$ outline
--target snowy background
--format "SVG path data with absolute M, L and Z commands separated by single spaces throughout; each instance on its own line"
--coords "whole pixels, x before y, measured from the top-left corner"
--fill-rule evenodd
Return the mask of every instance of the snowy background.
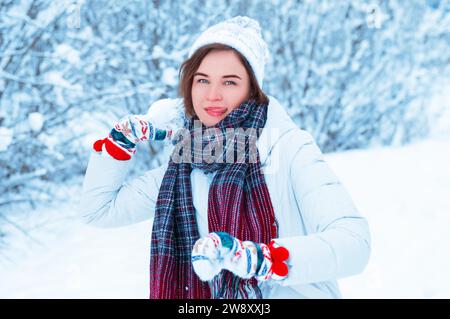
M 177 96 L 178 69 L 195 37 L 207 26 L 234 15 L 247 15 L 259 20 L 272 55 L 266 71 L 264 91 L 280 99 L 298 125 L 312 133 L 325 155 L 326 159 L 348 189 L 361 213 L 368 218 L 372 233 L 373 249 L 369 264 L 363 274 L 339 280 L 344 298 L 450 298 L 450 166 L 450 4 L 448 0 L 332 1 L 232 1 L 210 1 L 203 3 L 196 1 L 16 1 L 0 0 L 0 298 L 146 298 L 148 294 L 148 270 L 151 221 L 109 230 L 97 229 L 80 223 L 77 209 L 84 174 L 92 142 L 105 136 L 115 121 L 127 113 L 146 113 L 149 104 L 158 99 Z M 138 149 L 138 160 L 129 178 L 161 164 L 161 144 L 148 144 Z

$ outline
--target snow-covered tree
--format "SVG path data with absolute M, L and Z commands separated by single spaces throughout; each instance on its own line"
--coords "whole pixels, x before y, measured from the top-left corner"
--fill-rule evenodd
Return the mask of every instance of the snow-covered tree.
M 145 113 L 150 103 L 159 99 L 177 96 L 178 70 L 195 38 L 208 26 L 235 15 L 247 15 L 259 20 L 273 58 L 267 66 L 263 89 L 286 105 L 294 119 L 301 127 L 311 132 L 325 152 L 366 147 L 377 144 L 405 143 L 427 133 L 426 99 L 449 72 L 450 48 L 449 42 L 450 12 L 448 0 L 393 0 L 353 1 L 310 0 L 236 1 L 216 0 L 203 2 L 190 0 L 139 1 L 73 0 L 56 1 L 44 0 L 2 0 L 0 4 L 0 178 L 0 212 L 10 204 L 54 199 L 50 182 L 69 183 L 72 177 L 83 176 L 94 136 L 104 138 L 116 120 L 129 113 Z M 160 164 L 160 146 L 157 142 L 139 146 L 138 160 L 131 173 Z
M 291 108 L 291 112 L 301 127 L 311 131 L 325 152 L 366 147 L 375 144 L 405 143 L 427 134 L 428 124 L 424 102 L 432 94 L 446 70 L 448 75 L 450 48 L 448 33 L 450 22 L 449 5 L 447 1 L 325 1 L 277 2 L 278 8 L 274 13 L 269 5 L 265 11 L 267 16 L 265 28 L 273 54 L 273 62 L 269 69 L 268 90 L 283 99 Z

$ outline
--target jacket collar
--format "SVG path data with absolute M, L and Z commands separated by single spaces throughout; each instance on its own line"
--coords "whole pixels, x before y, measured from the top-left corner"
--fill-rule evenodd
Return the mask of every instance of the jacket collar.
M 284 108 L 278 101 L 278 100 L 271 96 L 267 96 L 269 97 L 269 101 L 267 119 L 266 123 L 257 142 L 257 146 L 259 153 L 261 164 L 264 165 L 270 154 L 273 148 L 278 142 L 284 134 L 294 129 L 298 129 L 298 127 L 293 121 Z

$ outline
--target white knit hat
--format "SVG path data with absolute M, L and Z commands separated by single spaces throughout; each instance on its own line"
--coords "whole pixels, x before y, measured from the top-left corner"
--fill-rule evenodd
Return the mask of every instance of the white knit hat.
M 252 68 L 261 89 L 264 77 L 264 68 L 270 57 L 266 42 L 263 40 L 259 23 L 255 20 L 245 16 L 237 16 L 212 26 L 207 29 L 196 39 L 189 52 L 189 58 L 194 54 L 197 49 L 209 44 L 218 43 L 227 45 L 235 49 L 243 55 L 247 60 Z

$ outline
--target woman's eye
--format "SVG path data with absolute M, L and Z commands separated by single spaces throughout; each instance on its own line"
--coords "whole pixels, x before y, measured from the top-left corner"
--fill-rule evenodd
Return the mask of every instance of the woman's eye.
M 199 79 L 198 78 L 197 83 L 208 83 L 208 80 L 206 79 Z M 236 82 L 232 81 L 225 81 L 224 83 L 227 85 L 236 85 Z

